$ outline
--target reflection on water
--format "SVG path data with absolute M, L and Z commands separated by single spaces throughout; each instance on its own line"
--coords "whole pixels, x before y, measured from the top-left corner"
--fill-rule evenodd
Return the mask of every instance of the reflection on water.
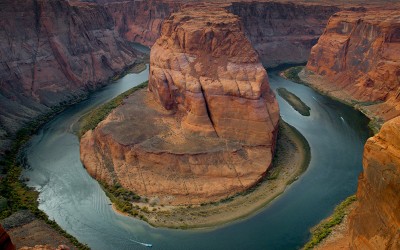
M 90 177 L 82 166 L 79 156 L 79 143 L 77 137 L 71 132 L 74 125 L 81 116 L 90 109 L 112 98 L 130 88 L 147 80 L 148 70 L 139 74 L 130 74 L 94 94 L 91 98 L 68 109 L 46 125 L 33 137 L 29 146 L 26 150 L 26 155 L 31 168 L 23 173 L 30 178 L 29 185 L 40 190 L 40 208 L 44 211 L 64 229 L 94 249 L 142 249 L 147 248 L 135 241 L 152 243 L 154 249 L 293 249 L 301 247 L 309 237 L 309 228 L 331 213 L 335 205 L 356 191 L 357 178 L 362 168 L 361 163 L 363 145 L 368 135 L 367 120 L 361 113 L 321 95 L 309 88 L 280 78 L 276 72 L 269 73 L 272 89 L 283 87 L 294 93 L 311 108 L 311 115 L 307 117 L 302 116 L 277 95 L 283 119 L 295 127 L 303 134 L 310 144 L 312 157 L 308 170 L 278 198 L 254 216 L 219 228 L 206 230 L 175 230 L 154 228 L 141 221 L 114 213 L 107 198 L 97 182 Z

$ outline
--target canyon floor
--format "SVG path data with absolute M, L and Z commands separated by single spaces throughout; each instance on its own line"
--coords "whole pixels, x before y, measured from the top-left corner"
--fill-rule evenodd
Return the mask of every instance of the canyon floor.
M 147 203 L 135 203 L 134 205 L 139 207 L 141 211 L 147 211 L 144 213 L 140 212 L 151 225 L 158 227 L 181 228 L 180 229 L 213 227 L 243 218 L 249 216 L 262 208 L 282 193 L 284 192 L 288 185 L 295 181 L 299 176 L 307 167 L 310 160 L 310 152 L 308 143 L 302 135 L 295 129 L 281 120 L 280 122 L 276 153 L 272 167 L 261 182 L 249 190 L 224 200 L 217 202 L 193 206 L 151 206 Z

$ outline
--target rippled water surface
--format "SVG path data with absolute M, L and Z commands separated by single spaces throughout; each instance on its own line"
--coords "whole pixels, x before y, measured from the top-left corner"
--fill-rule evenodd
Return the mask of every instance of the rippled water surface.
M 63 228 L 82 242 L 87 244 L 93 249 L 142 249 L 147 248 L 134 241 L 152 243 L 154 249 L 295 249 L 301 247 L 309 238 L 309 228 L 331 213 L 334 207 L 342 200 L 356 191 L 357 179 L 362 168 L 361 163 L 363 145 L 368 135 L 367 120 L 363 115 L 353 109 L 320 95 L 308 87 L 290 82 L 279 77 L 275 71 L 269 74 L 271 86 L 274 90 L 279 87 L 284 87 L 295 94 L 311 108 L 311 116 L 307 117 L 302 116 L 277 95 L 283 119 L 295 127 L 303 134 L 310 144 L 312 157 L 308 170 L 279 197 L 258 213 L 246 219 L 211 230 L 175 230 L 154 228 L 139 220 L 117 214 L 111 208 L 109 199 L 105 195 L 98 183 L 89 176 L 80 162 L 78 138 L 72 133 L 72 129 L 80 117 L 90 109 L 112 98 L 130 88 L 147 80 L 148 70 L 138 74 L 130 74 L 92 95 L 89 99 L 70 108 L 59 115 L 45 126 L 32 139 L 26 150 L 26 155 L 30 168 L 23 173 L 30 178 L 29 185 L 40 190 L 40 207 Z

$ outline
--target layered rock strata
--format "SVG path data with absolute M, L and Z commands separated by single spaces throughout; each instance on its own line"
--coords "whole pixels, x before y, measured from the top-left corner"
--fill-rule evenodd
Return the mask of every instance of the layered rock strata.
M 333 237 L 332 235 L 317 249 L 400 249 L 400 182 L 400 116 L 385 123 L 378 134 L 368 140 L 364 148 L 363 163 L 363 172 L 360 176 L 357 193 L 357 202 L 355 207 L 348 216 L 346 227 L 340 230 L 334 229 Z
M 95 178 L 111 184 L 118 182 L 125 188 L 163 204 L 196 204 L 218 200 L 247 189 L 258 182 L 270 165 L 275 145 L 279 111 L 275 97 L 269 86 L 266 72 L 259 61 L 258 57 L 245 36 L 239 18 L 223 9 L 203 6 L 198 9 L 192 7 L 174 14 L 163 24 L 161 36 L 151 49 L 149 88 L 150 92 L 137 92 L 126 100 L 124 104 L 112 112 L 96 129 L 85 134 L 81 140 L 81 159 L 90 174 Z
M 400 10 L 368 11 L 364 13 L 346 11 L 335 14 L 331 17 L 323 34 L 312 50 L 306 69 L 302 76 L 306 81 L 310 82 L 318 88 L 353 105 L 357 104 L 369 117 L 376 117 L 382 122 L 400 115 Z
M 7 147 L 6 138 L 12 138 L 14 134 L 23 124 L 39 115 L 50 111 L 52 107 L 66 103 L 86 93 L 90 89 L 102 84 L 109 78 L 129 65 L 134 64 L 139 54 L 128 44 L 124 41 L 114 29 L 114 21 L 103 6 L 86 3 L 79 3 L 72 5 L 67 1 L 32 0 L 24 1 L 7 1 L 0 2 L 0 14 L 2 18 L 0 22 L 0 145 L 0 152 Z
M 400 249 L 400 145 L 400 116 L 385 123 L 378 134 L 368 140 L 364 148 L 363 165 L 363 172 L 360 178 L 357 193 L 358 205 L 350 216 L 351 247 L 355 249 Z

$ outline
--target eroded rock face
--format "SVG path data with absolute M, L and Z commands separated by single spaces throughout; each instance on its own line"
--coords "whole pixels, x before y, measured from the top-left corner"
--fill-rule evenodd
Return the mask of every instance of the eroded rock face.
M 183 113 L 182 126 L 190 133 L 197 133 L 207 136 L 212 136 L 243 141 L 253 145 L 270 145 L 274 138 L 274 133 L 279 114 L 277 102 L 269 86 L 266 72 L 259 60 L 257 54 L 244 34 L 238 17 L 229 13 L 223 9 L 207 9 L 203 10 L 192 8 L 173 14 L 163 24 L 161 36 L 152 47 L 149 82 L 149 89 L 166 110 L 178 110 Z
M 324 33 L 320 38 L 317 45 L 313 47 L 307 66 L 306 77 L 319 88 L 330 93 L 334 96 L 353 104 L 358 103 L 370 117 L 377 117 L 384 121 L 400 115 L 400 10 L 390 10 L 368 11 L 364 13 L 347 11 L 337 13 L 330 18 Z
M 3 18 L 0 22 L 0 121 L 0 153 L 7 147 L 2 138 L 10 138 L 26 122 L 31 120 L 40 114 L 50 111 L 52 107 L 68 101 L 86 93 L 88 89 L 93 88 L 104 83 L 107 79 L 135 62 L 138 55 L 132 47 L 122 40 L 114 29 L 114 23 L 112 18 L 102 6 L 86 3 L 77 3 L 73 5 L 67 1 L 29 0 L 24 1 L 7 1 L 0 2 L 0 14 Z
M 400 116 L 385 123 L 378 134 L 368 140 L 364 148 L 363 167 L 363 172 L 360 178 L 357 193 L 358 205 L 349 217 L 350 223 L 351 247 L 355 249 L 400 249 L 400 187 Z
M 135 93 L 109 115 L 96 129 L 85 134 L 81 140 L 81 159 L 90 174 L 95 178 L 106 182 L 111 185 L 117 182 L 124 187 L 161 204 L 197 204 L 223 199 L 252 186 L 260 180 L 270 165 L 274 149 L 279 115 L 277 102 L 269 87 L 266 73 L 258 59 L 257 55 L 244 35 L 239 19 L 222 8 L 204 7 L 200 9 L 190 8 L 172 15 L 164 24 L 162 35 L 152 49 L 151 58 L 149 91 L 140 91 Z
M 311 49 L 316 43 L 319 37 L 322 33 L 330 16 L 341 9 L 338 8 L 340 7 L 322 4 L 290 3 L 268 2 L 233 2 L 229 9 L 235 14 L 241 17 L 243 21 L 246 34 L 257 52 L 259 53 L 262 63 L 267 67 L 275 67 L 284 63 L 302 63 L 306 62 L 309 56 Z

